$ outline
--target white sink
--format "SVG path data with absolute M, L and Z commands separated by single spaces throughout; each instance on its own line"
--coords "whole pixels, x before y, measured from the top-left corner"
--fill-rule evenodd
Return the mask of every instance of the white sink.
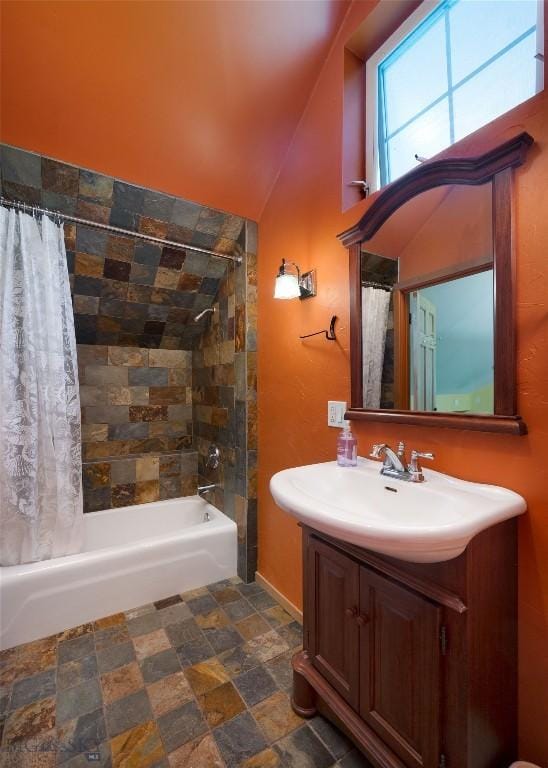
M 501 487 L 464 481 L 435 471 L 424 469 L 425 483 L 410 483 L 380 475 L 381 463 L 359 457 L 357 468 L 344 468 L 330 462 L 286 469 L 275 474 L 270 480 L 270 490 L 277 504 L 284 510 L 305 524 L 343 541 L 410 562 L 435 562 L 449 560 L 462 553 L 471 539 L 482 530 L 526 511 L 526 501 L 516 493 Z

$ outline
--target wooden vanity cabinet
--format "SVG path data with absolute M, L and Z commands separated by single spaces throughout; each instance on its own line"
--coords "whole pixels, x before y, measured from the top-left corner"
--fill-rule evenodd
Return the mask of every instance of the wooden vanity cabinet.
M 320 710 L 346 732 L 376 768 L 507 768 L 516 756 L 516 526 L 513 520 L 497 525 L 474 538 L 461 556 L 443 563 L 412 564 L 346 544 L 303 526 L 304 597 L 304 646 L 293 659 L 294 677 L 293 706 L 302 716 L 311 716 Z

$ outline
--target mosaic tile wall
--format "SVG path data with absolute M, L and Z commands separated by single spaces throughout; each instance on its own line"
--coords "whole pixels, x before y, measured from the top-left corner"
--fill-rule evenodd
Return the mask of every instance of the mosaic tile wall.
M 256 377 L 256 254 L 257 232 L 255 223 L 247 223 L 245 236 L 242 240 L 243 264 L 230 269 L 221 284 L 207 330 L 200 339 L 199 346 L 193 353 L 194 440 L 198 453 L 199 484 L 216 483 L 215 505 L 236 521 L 238 528 L 238 553 L 239 573 L 249 580 L 253 579 L 257 564 L 257 502 L 256 469 L 257 464 L 256 405 L 257 382 Z M 213 443 L 218 446 L 221 454 L 221 466 L 216 471 L 206 467 L 207 448 Z
M 139 232 L 241 256 L 241 265 L 202 254 L 108 234 L 87 226 L 65 224 L 65 238 L 80 356 L 89 356 L 82 375 L 84 486 L 87 511 L 195 492 L 196 481 L 219 483 L 212 501 L 238 524 L 238 571 L 243 580 L 253 580 L 257 562 L 256 439 L 256 280 L 257 226 L 255 222 L 7 145 L 0 145 L 0 193 L 10 198 Z M 192 381 L 181 385 L 175 368 L 159 361 L 162 350 L 194 350 Z M 218 474 L 205 469 L 204 456 L 211 441 L 219 444 L 225 465 Z M 148 351 L 148 364 L 136 365 L 108 360 L 109 351 L 119 348 L 141 360 Z M 194 322 L 196 314 L 215 305 L 217 313 Z M 154 381 L 162 368 L 168 370 L 168 385 Z M 187 389 L 192 385 L 194 405 L 191 418 Z M 93 372 L 93 366 L 109 367 L 108 373 Z
M 78 354 L 82 421 L 84 508 L 86 512 L 195 494 L 197 485 L 197 453 L 193 450 L 192 395 L 192 352 L 187 351 L 92 345 L 78 345 Z
M 82 225 L 65 225 L 66 246 L 73 290 L 77 343 L 176 349 L 192 349 L 205 325 L 192 322 L 195 314 L 212 305 L 229 262 L 197 252 L 176 249 L 112 234 Z M 165 239 L 232 254 L 240 250 L 236 243 L 244 228 L 243 218 L 165 194 L 126 183 L 113 178 L 2 144 L 0 148 L 0 164 L 2 171 L 2 194 L 8 198 L 44 206 L 51 209 Z

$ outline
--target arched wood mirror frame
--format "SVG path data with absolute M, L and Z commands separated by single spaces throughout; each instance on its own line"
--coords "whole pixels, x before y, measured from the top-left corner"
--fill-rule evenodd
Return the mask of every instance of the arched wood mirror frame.
M 522 133 L 479 156 L 472 158 L 451 157 L 422 164 L 385 188 L 376 198 L 357 224 L 337 236 L 349 250 L 350 282 L 351 406 L 346 415 L 346 419 L 476 430 L 520 435 L 527 433 L 526 425 L 517 413 L 516 372 L 515 280 L 512 209 L 513 168 L 522 165 L 533 139 L 528 133 Z M 362 378 L 362 325 L 361 258 L 362 245 L 368 241 L 391 215 L 412 198 L 430 189 L 445 185 L 481 185 L 490 182 L 492 187 L 493 280 L 494 318 L 494 415 L 407 411 L 363 409 Z

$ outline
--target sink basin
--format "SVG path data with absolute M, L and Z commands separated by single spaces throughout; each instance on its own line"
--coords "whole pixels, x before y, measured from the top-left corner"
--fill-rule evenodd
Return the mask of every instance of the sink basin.
M 438 562 L 454 558 L 462 553 L 471 539 L 482 530 L 526 511 L 526 501 L 516 493 L 501 487 L 464 481 L 435 471 L 424 469 L 425 482 L 416 484 L 388 478 L 380 474 L 381 463 L 359 458 L 357 467 L 349 468 L 339 467 L 335 461 L 286 469 L 271 477 L 270 490 L 278 506 L 305 524 L 343 541 L 410 562 Z

